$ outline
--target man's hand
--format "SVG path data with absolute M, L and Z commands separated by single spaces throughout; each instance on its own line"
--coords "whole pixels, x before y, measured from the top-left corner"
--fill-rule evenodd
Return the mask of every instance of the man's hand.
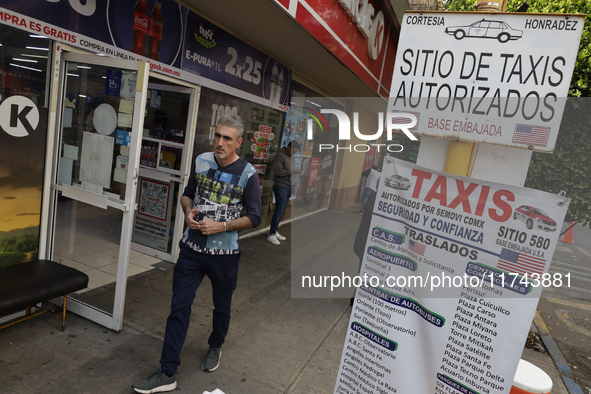
M 203 235 L 210 235 L 225 231 L 224 230 L 224 223 L 222 222 L 217 222 L 211 219 L 207 218 L 206 218 L 199 222 L 198 223 L 199 227 Z
M 200 224 L 195 218 L 199 211 L 199 209 L 195 208 L 192 209 L 186 213 L 186 222 L 188 226 L 192 229 L 198 229 L 200 228 Z
M 194 220 L 200 209 L 195 208 L 189 211 L 186 215 L 186 222 L 188 226 L 192 229 L 196 230 L 200 230 L 204 235 L 210 235 L 225 231 L 224 230 L 224 222 L 218 222 L 211 220 L 213 219 L 206 218 L 201 221 Z

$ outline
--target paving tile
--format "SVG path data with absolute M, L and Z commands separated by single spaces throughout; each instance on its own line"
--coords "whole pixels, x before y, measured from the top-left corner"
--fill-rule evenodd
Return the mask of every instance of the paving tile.
M 97 268 L 112 264 L 117 263 L 118 259 L 116 257 L 112 256 L 99 252 L 91 252 L 93 253 L 83 255 L 73 256 L 72 255 L 71 259 L 92 267 Z

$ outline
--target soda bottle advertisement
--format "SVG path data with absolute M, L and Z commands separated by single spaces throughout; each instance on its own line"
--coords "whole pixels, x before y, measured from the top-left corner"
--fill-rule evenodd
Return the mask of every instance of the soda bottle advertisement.
M 161 6 L 161 1 L 157 1 L 150 15 L 149 20 L 149 28 L 148 47 L 147 51 L 146 56 L 154 60 L 159 61 L 160 59 L 160 51 L 163 34 L 163 20 Z
M 130 51 L 139 55 L 145 56 L 145 47 L 147 38 L 149 33 L 150 19 L 147 14 L 148 14 L 146 0 L 138 0 L 134 8 L 133 37 Z
M 171 0 L 156 1 L 152 0 L 137 0 L 146 3 L 146 15 L 147 21 L 146 38 L 144 52 L 144 56 L 176 67 L 180 65 L 182 35 L 182 26 L 184 26 L 185 16 L 188 10 Z M 109 3 L 108 18 L 114 44 L 122 49 L 131 48 L 133 41 L 134 25 L 129 20 L 133 12 L 132 1 L 127 0 Z

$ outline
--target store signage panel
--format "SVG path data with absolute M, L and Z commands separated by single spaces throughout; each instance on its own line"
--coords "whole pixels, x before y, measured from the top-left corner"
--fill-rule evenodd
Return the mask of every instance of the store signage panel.
M 391 81 L 391 74 L 383 72 L 382 67 L 390 68 L 384 61 L 390 53 L 395 54 L 397 38 L 395 31 L 390 22 L 391 18 L 395 18 L 389 7 L 378 1 L 356 2 L 348 0 L 333 1 L 313 0 L 302 1 L 292 0 L 287 11 L 293 16 L 291 10 L 295 10 L 295 19 L 330 51 L 374 90 L 383 96 L 387 96 Z M 284 6 L 283 2 L 275 0 L 279 5 Z
M 275 105 L 289 106 L 289 96 L 291 77 L 291 71 L 285 66 L 241 41 L 220 28 L 195 14 L 189 13 L 187 20 L 187 29 L 182 54 L 182 69 L 268 99 Z
M 358 285 L 334 393 L 360 392 L 437 393 L 492 393 L 509 392 L 538 301 L 544 287 L 569 286 L 570 274 L 560 275 L 547 273 L 569 202 L 567 198 L 535 190 L 475 180 L 434 171 L 386 156 L 358 281 Z
M 417 113 L 418 121 L 417 134 L 468 141 L 487 143 L 549 152 L 553 150 L 559 129 L 584 23 L 584 16 L 576 15 L 449 13 L 409 13 L 404 16 L 390 94 L 389 111 Z
M 76 44 L 79 40 L 72 32 L 93 37 L 101 42 L 111 42 L 109 26 L 105 17 L 107 13 L 107 2 L 92 0 L 88 0 L 86 6 L 79 6 L 80 1 L 60 1 L 56 2 L 48 1 L 37 1 L 34 6 L 28 1 L 8 1 L 0 1 L 0 5 L 6 9 L 44 22 L 53 26 L 42 25 L 35 23 L 16 22 L 12 18 L 13 14 L 4 12 L 1 19 L 5 23 L 10 23 L 15 27 L 19 26 L 33 30 L 38 34 L 72 44 Z M 52 31 L 50 27 L 57 27 L 70 31 L 58 30 Z
M 107 2 L 87 0 L 83 6 L 78 0 L 53 2 L 41 1 L 33 8 L 26 2 L 0 1 L 0 23 L 14 27 L 61 42 L 95 52 L 124 59 L 149 61 L 152 70 L 206 86 L 214 87 L 219 82 L 228 86 L 227 92 L 238 95 L 242 92 L 253 101 L 285 111 L 288 105 L 291 80 L 291 70 L 217 27 L 209 23 L 172 0 L 163 0 L 159 9 L 155 0 L 122 0 Z M 215 44 L 209 48 L 206 41 L 210 29 L 215 30 Z M 159 28 L 150 29 L 150 22 Z M 188 27 L 187 23 L 196 24 Z
M 33 24 L 25 26 L 20 22 L 19 27 L 27 27 L 41 35 L 73 45 L 86 45 L 80 42 L 80 35 L 88 37 L 101 43 L 114 46 L 125 51 L 130 51 L 133 45 L 134 35 L 134 8 L 137 0 L 121 0 L 108 2 L 93 0 L 87 0 L 85 5 L 81 5 L 79 0 L 54 2 L 46 1 L 36 2 L 35 7 L 31 7 L 30 3 L 25 1 L 15 2 L 0 1 L 1 6 L 51 25 Z M 163 28 L 162 43 L 160 47 L 160 59 L 163 63 L 177 67 L 180 63 L 180 48 L 182 40 L 182 28 L 187 10 L 171 0 L 163 0 L 162 4 Z M 146 7 L 147 19 L 154 7 L 155 1 L 144 1 Z M 125 58 L 133 55 L 120 52 L 108 54 Z M 1 19 L 5 22 L 15 22 L 5 16 Z

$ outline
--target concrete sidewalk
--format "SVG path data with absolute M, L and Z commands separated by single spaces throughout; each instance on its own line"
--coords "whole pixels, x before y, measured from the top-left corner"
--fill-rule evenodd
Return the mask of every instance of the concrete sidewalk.
M 266 234 L 244 239 L 238 285 L 234 295 L 232 323 L 224 348 L 219 369 L 212 373 L 202 372 L 201 364 L 206 352 L 211 323 L 211 286 L 206 279 L 197 293 L 188 336 L 183 349 L 177 391 L 201 394 L 219 388 L 227 394 L 333 393 L 350 313 L 349 298 L 291 298 L 291 246 L 292 227 L 304 228 L 310 239 L 304 250 L 294 251 L 319 259 L 330 258 L 319 247 L 329 239 L 328 248 L 341 251 L 334 258 L 348 270 L 355 269 L 359 261 L 353 252 L 353 241 L 361 216 L 356 214 L 358 206 L 338 211 L 323 211 L 299 220 L 295 225 L 281 226 L 281 233 L 289 238 L 278 247 L 266 242 Z M 123 331 L 117 333 L 70 313 L 65 332 L 59 332 L 59 320 L 45 315 L 0 330 L 0 393 L 132 393 L 131 384 L 146 377 L 157 369 L 171 297 L 172 264 L 162 262 L 156 265 L 155 269 L 132 277 L 128 283 Z M 553 394 L 568 394 L 550 356 L 526 349 L 522 357 L 540 367 L 550 375 L 554 382 Z M 330 234 L 325 228 L 330 222 Z

